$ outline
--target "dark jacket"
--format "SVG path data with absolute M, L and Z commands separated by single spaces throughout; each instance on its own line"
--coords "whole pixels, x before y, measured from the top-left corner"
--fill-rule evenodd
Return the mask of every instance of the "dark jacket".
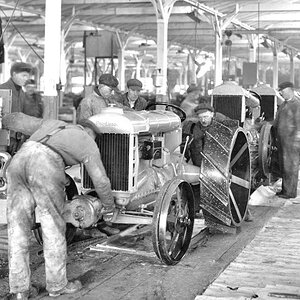
M 133 109 L 137 111 L 145 110 L 147 106 L 148 103 L 147 100 L 140 96 L 139 96 L 137 100 L 136 100 L 134 104 Z M 119 100 L 120 103 L 124 106 L 131 108 L 130 105 L 130 103 L 128 99 L 128 92 L 122 94 Z
M 25 93 L 25 98 L 24 102 L 23 111 L 25 114 L 39 118 L 42 118 L 43 116 L 43 105 L 42 98 L 40 94 L 36 92 L 32 94 Z
M 12 103 L 11 112 L 23 112 L 25 97 L 25 92 L 23 91 L 21 86 L 15 84 L 11 78 L 9 80 L 4 83 L 0 85 L 0 89 L 11 89 L 12 91 Z
M 278 153 L 279 167 L 281 171 L 282 183 L 282 194 L 283 194 L 291 198 L 297 197 L 297 191 L 300 149 L 300 101 L 295 95 L 291 100 L 287 101 L 280 105 L 273 125 L 277 134 L 277 141 Z

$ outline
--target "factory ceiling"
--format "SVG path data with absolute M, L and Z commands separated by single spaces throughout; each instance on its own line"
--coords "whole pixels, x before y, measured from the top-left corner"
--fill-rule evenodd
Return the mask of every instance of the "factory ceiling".
M 126 48 L 126 55 L 127 65 L 135 64 L 138 57 L 144 58 L 144 62 L 155 65 L 156 53 L 157 20 L 155 6 L 159 7 L 174 3 L 171 12 L 168 25 L 168 55 L 169 65 L 181 67 L 186 61 L 187 54 L 192 52 L 198 54 L 213 55 L 215 48 L 215 36 L 217 31 L 222 34 L 223 48 L 223 57 L 248 61 L 251 49 L 256 49 L 257 61 L 262 64 L 272 64 L 275 51 L 280 63 L 289 63 L 291 56 L 297 66 L 300 56 L 300 0 L 249 0 L 245 1 L 209 0 L 204 1 L 194 0 L 177 1 L 173 0 L 62 0 L 62 14 L 61 19 L 65 37 L 65 49 L 68 51 L 77 45 L 83 42 L 84 31 L 106 30 L 117 32 L 122 37 L 128 37 Z M 11 60 L 25 60 L 33 62 L 43 57 L 44 40 L 45 0 L 0 0 L 0 13 L 4 35 L 4 42 L 8 51 L 8 55 Z M 83 53 L 82 46 L 75 50 Z

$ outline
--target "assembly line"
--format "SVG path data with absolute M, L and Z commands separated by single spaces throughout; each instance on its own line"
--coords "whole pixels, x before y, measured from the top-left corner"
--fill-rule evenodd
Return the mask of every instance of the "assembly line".
M 300 103 L 300 82 L 295 75 L 296 62 L 291 57 L 297 55 L 297 47 L 272 37 L 272 31 L 259 32 L 261 24 L 256 28 L 236 19 L 241 4 L 245 12 L 251 12 L 253 7 L 237 0 L 235 12 L 224 14 L 207 6 L 211 1 L 118 0 L 108 1 L 77 0 L 43 1 L 43 5 L 19 0 L 12 4 L 5 0 L 0 5 L 0 60 L 2 64 L 0 75 L 0 297 L 7 300 L 20 299 L 82 299 L 91 300 L 188 299 L 203 300 L 300 298 L 299 263 L 299 207 Z M 154 8 L 157 32 L 154 44 L 158 53 L 146 62 L 148 39 L 133 50 L 126 49 L 131 38 L 142 38 L 139 34 L 143 24 L 124 31 L 103 24 L 109 21 L 100 14 L 119 15 L 113 22 L 121 22 L 123 13 L 129 14 L 132 7 L 132 15 L 139 13 L 150 23 Z M 20 22 L 23 12 L 34 28 L 43 19 L 45 27 L 43 53 L 34 50 L 35 59 L 18 49 L 19 58 L 9 50 L 14 41 L 9 25 L 22 35 L 13 22 Z M 186 61 L 180 58 L 186 45 L 183 34 L 172 40 L 172 9 L 183 18 L 187 16 L 195 22 L 194 46 L 188 41 Z M 203 22 L 212 24 L 214 36 L 214 54 L 209 44 L 204 44 L 197 50 L 197 29 Z M 262 40 L 273 50 L 272 79 L 266 77 L 270 66 L 261 65 L 259 48 Z M 236 51 L 231 57 L 232 42 L 238 33 L 241 40 L 246 31 L 249 57 Z M 280 73 L 277 51 L 282 49 L 291 54 L 288 69 L 285 60 Z M 75 39 L 67 42 L 67 36 L 75 22 L 82 37 L 82 45 Z M 94 16 L 91 24 L 82 19 L 84 9 Z M 61 21 L 69 6 L 74 5 L 69 20 Z M 125 57 L 129 52 L 135 57 L 135 68 Z M 103 28 L 97 25 L 96 13 L 98 7 Z M 170 49 L 178 44 L 182 47 L 175 54 Z M 2 7 L 12 11 L 9 19 Z M 223 59 L 223 49 L 227 50 L 227 60 Z M 181 26 L 189 24 L 179 20 Z M 16 12 L 16 21 L 11 19 Z M 217 0 L 219 9 L 223 7 Z

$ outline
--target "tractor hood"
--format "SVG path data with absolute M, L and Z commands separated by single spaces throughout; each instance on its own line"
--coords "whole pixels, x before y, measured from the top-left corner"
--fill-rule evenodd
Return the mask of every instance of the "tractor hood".
M 92 123 L 94 131 L 98 133 L 108 133 L 131 134 L 137 134 L 143 132 L 152 132 L 150 133 L 166 132 L 174 130 L 181 126 L 181 122 L 179 116 L 174 113 L 170 111 L 159 110 L 151 111 L 144 111 L 124 110 L 118 107 L 108 107 L 103 109 L 100 113 L 89 118 L 89 123 Z

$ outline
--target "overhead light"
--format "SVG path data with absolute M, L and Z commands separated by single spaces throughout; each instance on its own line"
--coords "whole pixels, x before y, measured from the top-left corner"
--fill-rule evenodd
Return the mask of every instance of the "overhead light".
M 230 38 L 232 34 L 232 31 L 230 30 L 225 30 L 225 32 L 224 32 L 227 37 Z
M 287 55 L 288 53 L 287 47 L 286 49 L 285 47 L 282 51 L 283 53 Z
M 296 56 L 296 59 L 297 57 L 300 61 L 300 56 L 299 52 Z
M 229 39 L 228 38 L 225 42 L 225 46 L 229 47 L 232 46 L 232 41 Z

